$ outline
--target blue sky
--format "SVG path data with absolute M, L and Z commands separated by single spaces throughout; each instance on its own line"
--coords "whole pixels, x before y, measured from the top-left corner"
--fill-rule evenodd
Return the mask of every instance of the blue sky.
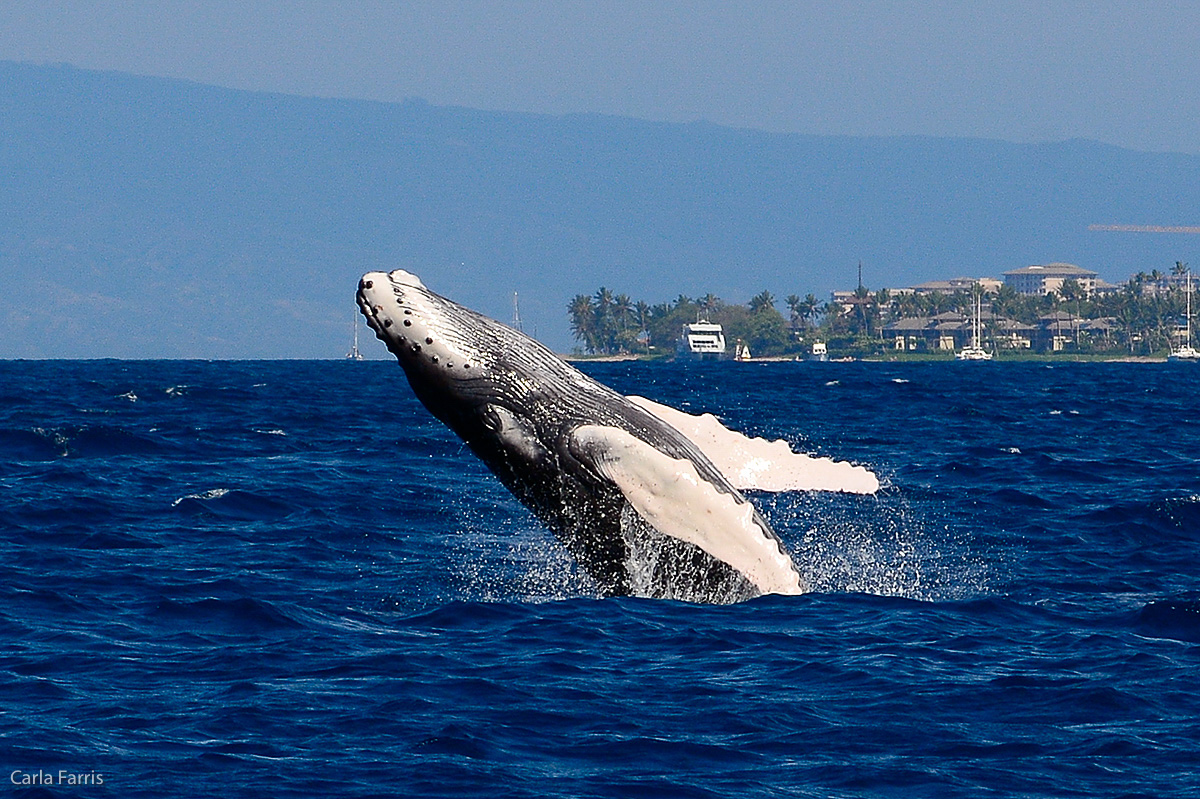
M 1019 142 L 1088 138 L 1135 149 L 1200 152 L 1200 3 L 1019 0 L 1008 2 L 675 2 L 486 1 L 482 2 L 257 2 L 253 0 L 190 2 L 10 2 L 0 5 L 0 59 L 49 62 L 187 79 L 231 87 L 309 95 L 395 101 L 418 96 L 436 104 L 551 113 L 594 112 L 668 121 L 708 120 L 719 124 L 778 131 L 864 135 L 920 134 L 993 138 Z

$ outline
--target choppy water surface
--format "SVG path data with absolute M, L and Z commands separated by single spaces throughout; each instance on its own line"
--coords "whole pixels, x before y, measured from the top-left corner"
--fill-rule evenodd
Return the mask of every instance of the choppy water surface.
M 594 364 L 586 370 L 612 386 L 695 412 L 714 411 L 730 427 L 871 467 L 885 483 L 876 497 L 793 493 L 754 496 L 817 591 L 720 607 L 638 599 L 599 599 L 553 539 L 416 400 L 393 362 L 0 362 L 0 767 L 13 795 L 540 796 L 1196 796 L 1200 780 L 1200 374 L 1184 366 L 1127 364 L 717 364 L 704 368 L 641 364 Z

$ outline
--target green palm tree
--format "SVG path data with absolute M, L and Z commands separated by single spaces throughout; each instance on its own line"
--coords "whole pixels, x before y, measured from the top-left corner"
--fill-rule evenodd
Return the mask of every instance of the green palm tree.
M 760 293 L 751 299 L 748 305 L 751 312 L 755 313 L 774 306 L 774 297 L 769 291 L 765 290 Z
M 886 288 L 882 288 L 874 294 L 874 301 L 876 313 L 880 318 L 880 321 L 890 321 L 895 318 L 895 309 L 893 306 L 891 292 Z
M 602 286 L 596 293 L 594 298 L 596 322 L 597 352 L 612 353 L 614 349 L 617 332 L 614 310 L 615 299 L 613 292 Z
M 628 295 L 622 293 L 615 297 L 613 305 L 614 316 L 620 329 L 624 330 L 629 327 L 633 319 L 634 302 Z
M 786 298 L 785 302 L 789 310 L 789 320 L 794 327 L 798 326 L 802 319 L 800 311 L 800 306 L 802 301 L 799 295 L 791 294 Z
M 579 294 L 572 298 L 568 305 L 568 312 L 570 316 L 572 332 L 576 340 L 582 342 L 587 350 L 593 353 L 597 351 L 596 319 L 595 308 L 591 299 L 588 295 Z
M 634 313 L 639 332 L 638 339 L 648 351 L 649 345 L 649 328 L 652 315 L 652 310 L 648 303 L 639 300 L 634 307 Z

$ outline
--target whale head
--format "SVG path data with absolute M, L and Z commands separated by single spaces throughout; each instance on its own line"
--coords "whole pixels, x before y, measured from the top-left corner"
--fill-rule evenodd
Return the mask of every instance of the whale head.
M 468 398 L 476 386 L 480 395 L 491 392 L 495 367 L 507 334 L 500 324 L 428 290 L 417 276 L 404 270 L 388 272 L 372 272 L 363 276 L 359 284 L 357 301 L 368 325 L 399 361 L 419 395 L 450 392 L 460 401 Z
M 452 429 L 471 445 L 493 438 L 497 430 L 529 425 L 525 417 L 543 393 L 547 376 L 564 375 L 563 363 L 543 345 L 515 330 L 429 290 L 416 275 L 403 270 L 370 273 L 361 278 L 356 299 L 369 327 L 397 358 L 418 398 L 433 415 Z M 529 436 L 517 436 L 523 442 Z
M 471 370 L 486 369 L 492 361 L 488 334 L 481 328 L 495 325 L 466 309 L 428 290 L 417 276 L 402 269 L 390 273 L 374 272 L 364 275 L 360 281 L 357 298 L 361 310 L 369 326 L 407 370 L 436 382 L 456 382 L 473 377 Z

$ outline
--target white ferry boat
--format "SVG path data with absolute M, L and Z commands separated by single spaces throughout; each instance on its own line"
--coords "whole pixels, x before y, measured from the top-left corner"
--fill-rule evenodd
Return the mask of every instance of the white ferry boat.
M 698 322 L 684 325 L 678 343 L 677 351 L 680 356 L 688 358 L 711 359 L 719 359 L 725 357 L 726 345 L 722 325 L 705 321 Z

